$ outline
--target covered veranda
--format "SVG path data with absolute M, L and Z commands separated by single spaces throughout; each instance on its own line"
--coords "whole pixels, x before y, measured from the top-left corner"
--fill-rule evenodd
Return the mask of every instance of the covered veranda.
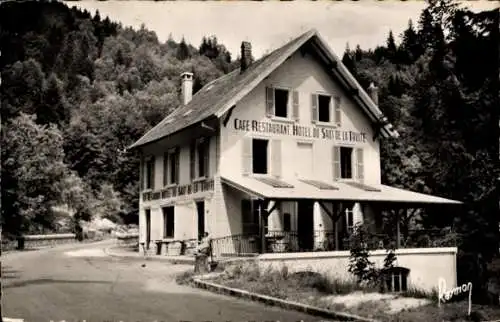
M 369 185 L 356 182 L 324 182 L 316 180 L 304 180 L 298 179 L 282 180 L 265 177 L 250 177 L 230 178 L 222 177 L 222 183 L 243 193 L 253 200 L 258 214 L 258 231 L 251 234 L 233 234 L 229 236 L 214 238 L 213 243 L 214 252 L 218 255 L 240 255 L 249 254 L 337 251 L 350 250 L 350 227 L 346 227 L 345 218 L 346 209 L 352 209 L 356 205 L 362 205 L 362 222 L 370 234 L 370 249 L 383 249 L 392 244 L 391 248 L 419 248 L 455 246 L 452 240 L 443 235 L 443 231 L 415 230 L 410 229 L 412 220 L 424 209 L 438 205 L 460 205 L 460 202 L 430 195 L 417 193 L 384 185 Z M 295 229 L 279 227 L 278 229 L 269 229 L 268 222 L 270 215 L 284 203 L 297 203 L 297 209 Z M 330 222 L 323 229 L 317 230 L 308 219 L 313 213 L 312 206 L 321 209 Z

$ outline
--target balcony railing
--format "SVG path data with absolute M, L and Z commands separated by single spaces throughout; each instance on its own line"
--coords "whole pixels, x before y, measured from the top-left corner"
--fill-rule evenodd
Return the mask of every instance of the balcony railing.
M 330 251 L 339 250 L 350 250 L 351 246 L 354 242 L 351 237 L 343 238 L 339 237 L 339 244 L 337 249 L 335 243 L 335 235 L 334 231 L 328 230 L 316 230 L 311 234 L 300 234 L 296 231 L 268 231 L 265 236 L 266 249 L 266 253 L 310 252 Z M 261 247 L 261 239 L 259 234 L 240 234 L 212 239 L 212 248 L 215 256 L 240 256 L 248 254 L 255 254 L 260 253 Z M 401 237 L 401 248 L 421 248 L 444 247 L 454 247 L 457 243 L 457 239 L 456 234 L 433 230 L 420 230 L 416 231 L 410 231 L 407 237 Z M 367 248 L 371 250 L 380 249 L 387 249 L 395 246 L 395 237 L 385 234 L 369 234 L 363 242 Z
M 142 193 L 143 201 L 148 201 L 161 199 L 165 199 L 182 196 L 214 190 L 214 179 L 207 179 L 193 182 L 189 184 L 181 185 L 177 185 L 169 187 L 164 188 L 158 191 L 148 191 Z

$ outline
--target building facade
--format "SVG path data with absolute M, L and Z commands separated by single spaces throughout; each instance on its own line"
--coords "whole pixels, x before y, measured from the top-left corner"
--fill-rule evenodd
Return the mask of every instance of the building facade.
M 140 242 L 148 245 L 152 242 L 197 239 L 205 232 L 209 232 L 213 239 L 228 237 L 227 252 L 233 252 L 245 242 L 245 252 L 266 252 L 264 245 L 287 233 L 297 237 L 286 242 L 287 251 L 312 251 L 323 248 L 333 250 L 346 249 L 342 242 L 357 223 L 368 222 L 375 232 L 379 224 L 380 211 L 388 205 L 411 208 L 419 204 L 456 204 L 460 202 L 381 185 L 380 137 L 399 137 L 378 108 L 377 88 L 371 85 L 367 93 L 350 74 L 316 31 L 311 30 L 255 62 L 251 61 L 251 45 L 243 41 L 241 68 L 219 78 L 192 95 L 193 73 L 181 74 L 183 104 L 147 133 L 130 148 L 141 150 Z M 246 241 L 233 236 L 255 236 Z

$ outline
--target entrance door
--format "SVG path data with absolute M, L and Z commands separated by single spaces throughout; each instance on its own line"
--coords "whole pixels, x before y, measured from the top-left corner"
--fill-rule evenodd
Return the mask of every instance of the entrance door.
M 150 209 L 146 209 L 145 211 L 146 227 L 146 249 L 149 249 L 151 238 L 151 211 Z
M 196 203 L 198 218 L 198 239 L 201 240 L 205 231 L 205 212 L 204 201 L 201 201 Z
M 314 230 L 313 219 L 314 205 L 313 201 L 299 201 L 298 203 L 297 226 L 298 242 L 300 250 L 305 251 L 312 251 L 314 247 Z

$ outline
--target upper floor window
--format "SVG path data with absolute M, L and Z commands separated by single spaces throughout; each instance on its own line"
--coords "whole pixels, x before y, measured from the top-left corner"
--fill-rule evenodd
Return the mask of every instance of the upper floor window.
M 297 120 L 299 111 L 298 92 L 282 88 L 276 88 L 266 87 L 266 113 L 268 117 L 273 117 L 293 119 Z
M 148 189 L 154 189 L 154 181 L 155 173 L 154 175 L 155 165 L 155 158 L 156 157 L 152 156 L 150 158 L 146 160 L 146 165 L 145 163 L 146 168 L 145 181 L 145 188 Z
M 341 173 L 341 178 L 344 179 L 351 179 L 353 176 L 352 166 L 352 162 L 353 148 L 345 147 L 341 147 L 340 150 Z
M 191 145 L 190 161 L 191 179 L 201 178 L 208 177 L 209 173 L 209 142 L 210 142 L 208 138 L 202 138 L 195 141 L 195 143 Z
M 321 122 L 331 122 L 331 96 L 323 95 L 318 95 L 318 121 Z
M 312 94 L 311 101 L 312 109 L 312 113 L 311 117 L 313 123 L 319 122 L 322 123 L 330 123 L 340 127 L 341 121 L 341 102 L 340 97 L 322 94 Z
M 258 174 L 268 174 L 268 140 L 260 139 L 252 139 L 252 165 L 253 173 Z
M 363 149 L 359 148 L 355 149 L 350 147 L 344 147 L 334 146 L 332 155 L 333 165 L 333 174 L 334 180 L 343 179 L 357 179 L 361 181 L 364 179 L 364 162 Z
M 174 148 L 167 152 L 164 156 L 164 176 L 163 180 L 164 182 L 164 186 L 171 184 L 179 184 L 179 148 Z
M 247 137 L 242 139 L 242 169 L 243 175 L 254 174 L 269 174 L 280 178 L 282 174 L 282 147 L 281 140 L 277 139 L 270 139 L 272 140 Z

